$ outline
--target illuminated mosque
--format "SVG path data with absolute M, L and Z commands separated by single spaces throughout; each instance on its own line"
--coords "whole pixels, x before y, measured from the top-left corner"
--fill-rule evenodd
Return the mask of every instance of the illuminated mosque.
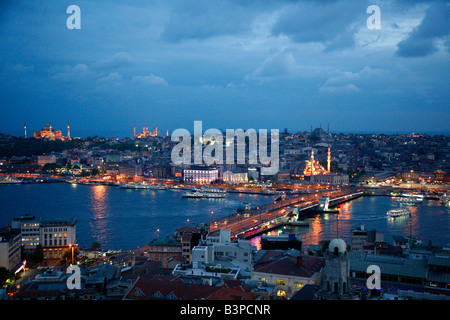
M 143 138 L 154 137 L 158 136 L 158 129 L 156 125 L 155 128 L 153 132 L 152 132 L 148 130 L 148 126 L 144 126 L 142 131 L 140 133 L 136 134 L 136 127 L 134 127 L 134 138 L 141 139 Z M 169 132 L 167 128 L 167 132 L 166 135 L 169 136 Z
M 67 128 L 67 137 L 63 136 L 61 131 L 59 130 L 55 130 L 53 129 L 51 123 L 50 125 L 46 125 L 45 127 L 38 131 L 34 131 L 34 138 L 39 139 L 43 139 L 52 141 L 59 140 L 63 141 L 70 140 L 71 140 L 70 135 L 70 126 L 68 123 Z M 27 137 L 26 124 L 24 126 L 24 130 L 25 138 Z
M 314 159 L 314 150 L 312 147 L 310 159 L 306 160 L 305 161 L 305 166 L 303 172 L 304 177 L 308 176 L 310 177 L 316 175 L 320 175 L 329 174 L 330 172 L 331 160 L 330 147 L 328 148 L 327 167 L 329 168 L 325 169 L 322 165 L 320 165 L 319 161 Z

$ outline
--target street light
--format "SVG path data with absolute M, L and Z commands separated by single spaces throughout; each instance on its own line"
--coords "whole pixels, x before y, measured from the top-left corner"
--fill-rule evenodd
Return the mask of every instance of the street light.
M 78 245 L 76 244 L 71 244 L 70 243 L 69 248 L 71 248 L 72 254 L 72 266 L 74 262 L 74 247 Z

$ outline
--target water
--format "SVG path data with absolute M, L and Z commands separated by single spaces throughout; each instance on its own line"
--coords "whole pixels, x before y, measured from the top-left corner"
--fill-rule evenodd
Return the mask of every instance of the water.
M 11 223 L 13 218 L 21 216 L 28 213 L 37 217 L 68 217 L 77 219 L 77 240 L 79 247 L 88 247 L 95 241 L 100 243 L 104 249 L 131 249 L 146 244 L 156 237 L 172 234 L 178 228 L 210 221 L 235 212 L 240 203 L 248 202 L 255 206 L 266 204 L 272 201 L 273 197 L 241 194 L 230 194 L 224 199 L 183 199 L 182 195 L 184 191 L 178 190 L 159 191 L 155 190 L 130 190 L 107 186 L 97 186 L 75 185 L 64 183 L 43 183 L 45 184 L 0 185 L 0 228 Z
M 129 249 L 144 245 L 156 237 L 172 234 L 177 228 L 209 221 L 234 213 L 240 203 L 250 202 L 254 207 L 272 202 L 273 196 L 265 196 L 229 193 L 225 199 L 181 199 L 183 191 L 170 190 L 166 191 L 132 190 L 121 189 L 117 187 L 73 185 L 65 183 L 49 184 L 0 185 L 0 227 L 11 224 L 12 219 L 28 213 L 37 217 L 69 217 L 77 219 L 77 241 L 80 247 L 88 247 L 96 240 L 106 249 Z M 385 213 L 390 209 L 399 207 L 388 197 L 363 197 L 340 205 L 339 221 L 335 214 L 321 214 L 306 220 L 310 222 L 309 227 L 292 227 L 283 231 L 286 233 L 293 232 L 301 235 L 304 243 L 303 248 L 307 249 L 310 244 L 317 244 L 321 240 L 330 240 L 338 235 L 350 244 L 351 230 L 364 224 L 367 229 L 383 232 L 385 241 L 392 242 L 392 235 L 414 236 L 420 238 L 426 243 L 429 239 L 435 244 L 445 245 L 450 242 L 450 207 L 441 205 L 437 200 L 425 200 L 420 204 L 412 208 L 412 215 L 388 220 Z M 256 237 L 250 241 L 258 247 L 261 237 Z
M 349 244 L 351 244 L 351 230 L 358 228 L 361 224 L 364 225 L 366 230 L 375 230 L 384 233 L 384 240 L 393 244 L 393 236 L 396 235 L 407 237 L 411 236 L 420 238 L 426 245 L 430 239 L 434 245 L 445 245 L 450 243 L 450 207 L 441 205 L 437 200 L 425 200 L 421 203 L 414 206 L 410 206 L 412 215 L 399 217 L 393 219 L 386 217 L 386 212 L 391 209 L 404 207 L 393 201 L 391 197 L 377 196 L 368 196 L 359 198 L 340 205 L 340 211 L 339 215 L 331 214 L 320 214 L 315 217 L 304 219 L 310 223 L 309 227 L 300 226 L 290 227 L 273 231 L 268 233 L 272 235 L 283 233 L 296 233 L 302 237 L 303 244 L 302 248 L 307 250 L 310 244 L 317 244 L 321 240 L 330 240 L 338 236 L 343 239 Z M 261 237 L 255 237 L 251 241 L 255 246 L 260 247 L 260 243 Z

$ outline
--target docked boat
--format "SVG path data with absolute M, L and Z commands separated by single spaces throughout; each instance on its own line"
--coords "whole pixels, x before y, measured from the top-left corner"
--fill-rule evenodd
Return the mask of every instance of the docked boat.
M 223 188 L 215 187 L 217 188 L 211 187 L 206 187 L 204 186 L 200 188 L 200 191 L 204 192 L 213 193 L 227 193 L 227 190 Z
M 120 188 L 125 189 L 147 189 L 149 188 L 149 184 L 143 182 L 141 183 L 127 183 L 119 185 Z
M 397 217 L 401 216 L 410 215 L 411 214 L 411 210 L 408 208 L 403 208 L 401 209 L 393 209 L 388 211 L 387 214 L 388 217 Z
M 225 197 L 225 193 L 206 192 L 200 191 L 198 190 L 194 191 L 192 190 L 187 192 L 182 195 L 183 198 L 223 198 Z
M 22 183 L 22 180 L 18 179 L 14 177 L 10 177 L 0 176 L 0 184 L 17 184 Z
M 161 184 L 148 184 L 148 189 L 155 190 L 168 190 L 169 188 L 168 186 Z
M 412 197 L 397 197 L 393 199 L 393 201 L 399 203 L 416 204 L 421 203 L 419 202 L 423 201 L 418 198 Z

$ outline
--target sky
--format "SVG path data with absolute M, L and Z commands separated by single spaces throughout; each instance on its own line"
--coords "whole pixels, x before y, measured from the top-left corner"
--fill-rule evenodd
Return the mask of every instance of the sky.
M 0 132 L 22 136 L 25 122 L 28 132 L 37 131 L 48 123 L 65 134 L 69 122 L 72 136 L 132 136 L 134 125 L 138 133 L 144 125 L 163 133 L 183 127 L 193 133 L 194 121 L 203 121 L 203 129 L 276 129 L 297 132 L 319 127 L 334 132 L 449 132 L 450 114 L 449 84 L 450 24 L 450 1 L 382 0 L 225 0 L 95 1 L 67 0 L 27 1 L 0 1 Z M 80 8 L 80 29 L 68 29 L 67 22 L 73 18 L 73 12 L 66 9 L 73 4 Z M 367 21 L 372 17 L 374 11 L 366 12 L 370 4 L 380 8 L 380 29 L 369 28 Z

